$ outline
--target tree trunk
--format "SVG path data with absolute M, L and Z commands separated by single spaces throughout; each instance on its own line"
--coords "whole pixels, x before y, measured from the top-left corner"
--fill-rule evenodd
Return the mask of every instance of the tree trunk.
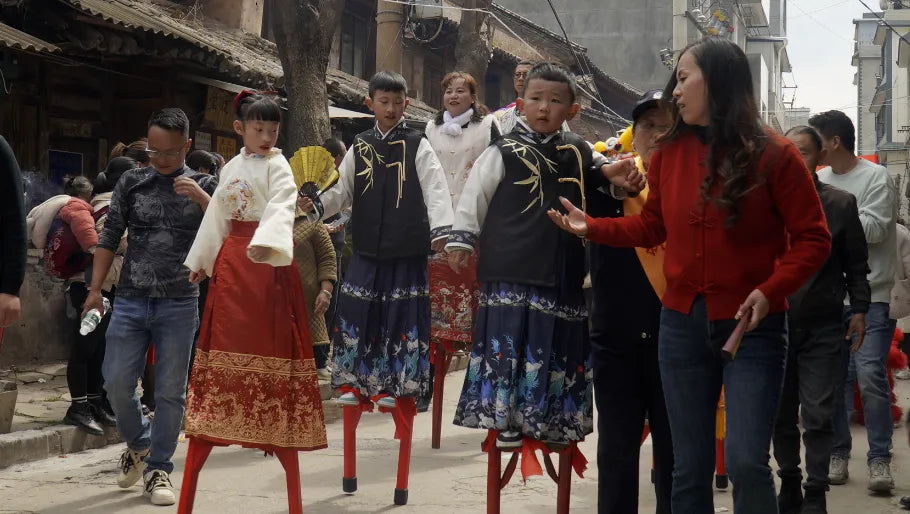
M 282 129 L 285 139 L 285 149 L 290 155 L 301 147 L 320 145 L 331 135 L 326 77 L 329 56 L 335 32 L 339 26 L 346 0 L 282 0 L 274 3 L 275 10 L 272 22 L 277 46 L 284 75 L 284 88 L 287 94 L 288 101 Z
M 479 88 L 478 97 L 484 99 L 483 92 L 487 67 L 491 56 L 491 45 L 488 37 L 488 33 L 484 28 L 488 16 L 487 12 L 469 11 L 463 11 L 458 31 L 458 36 L 455 51 L 456 65 L 454 70 L 467 72 L 473 76 L 477 82 Z M 472 9 L 490 9 L 492 0 L 465 0 L 464 7 Z

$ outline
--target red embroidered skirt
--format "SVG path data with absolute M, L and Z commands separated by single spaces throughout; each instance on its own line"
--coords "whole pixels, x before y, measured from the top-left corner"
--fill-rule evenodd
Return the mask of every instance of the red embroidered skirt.
M 203 317 L 186 406 L 186 434 L 218 444 L 235 444 L 269 450 L 288 448 L 302 451 L 322 449 L 327 446 L 324 418 L 308 324 L 305 301 L 296 265 L 281 267 L 252 263 L 245 253 L 258 223 L 234 221 L 216 261 Z
M 479 289 L 476 278 L 477 266 L 476 254 L 471 256 L 468 266 L 457 273 L 449 267 L 446 256 L 442 253 L 433 255 L 428 263 L 431 309 L 431 339 L 471 344 L 473 340 L 474 316 L 477 310 L 479 294 Z

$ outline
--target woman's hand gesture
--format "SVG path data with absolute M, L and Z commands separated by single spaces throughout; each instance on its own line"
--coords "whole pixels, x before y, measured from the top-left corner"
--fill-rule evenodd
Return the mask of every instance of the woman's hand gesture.
M 547 214 L 555 224 L 564 230 L 573 234 L 583 237 L 587 234 L 588 230 L 585 213 L 573 205 L 570 201 L 563 197 L 559 197 L 560 201 L 569 214 L 563 214 L 554 209 L 550 209 Z

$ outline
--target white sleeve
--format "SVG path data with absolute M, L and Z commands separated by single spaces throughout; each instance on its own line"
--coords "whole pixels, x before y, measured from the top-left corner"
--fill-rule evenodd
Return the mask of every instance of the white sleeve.
M 268 164 L 269 168 L 268 175 L 267 193 L 268 203 L 265 207 L 257 228 L 248 246 L 267 248 L 271 250 L 265 260 L 258 262 L 271 265 L 275 267 L 289 266 L 292 262 L 293 256 L 293 226 L 296 210 L 297 190 L 292 171 L 288 162 L 281 154 L 269 159 Z
M 207 276 L 211 277 L 214 273 L 214 264 L 224 241 L 230 232 L 230 219 L 224 209 L 221 199 L 225 185 L 230 181 L 226 179 L 231 175 L 232 169 L 226 165 L 222 172 L 221 179 L 217 188 L 212 196 L 206 209 L 195 239 L 184 263 L 186 267 L 195 272 L 204 270 Z
M 859 215 L 868 244 L 874 244 L 882 242 L 887 238 L 889 229 L 895 222 L 894 199 L 896 194 L 893 182 L 889 172 L 883 168 L 874 170 L 877 175 L 864 193 L 859 205 Z
M 417 151 L 415 162 L 417 175 L 419 180 L 428 214 L 431 231 L 431 237 L 433 241 L 446 238 L 452 227 L 454 215 L 451 203 L 451 198 L 443 169 L 434 150 L 426 138 L 422 138 Z
M 339 178 L 335 185 L 320 195 L 320 200 L 323 206 L 324 211 L 320 214 L 314 212 L 307 215 L 309 221 L 317 221 L 328 218 L 345 210 L 349 210 L 352 204 L 355 172 L 356 164 L 356 145 L 353 145 L 347 152 L 342 162 L 338 168 Z
M 475 163 L 472 171 L 467 180 L 458 205 L 455 212 L 455 220 L 451 236 L 446 246 L 446 250 L 459 249 L 465 249 L 473 251 L 476 246 L 476 241 L 481 231 L 491 201 L 505 175 L 505 168 L 501 152 L 497 146 L 489 146 L 480 156 Z

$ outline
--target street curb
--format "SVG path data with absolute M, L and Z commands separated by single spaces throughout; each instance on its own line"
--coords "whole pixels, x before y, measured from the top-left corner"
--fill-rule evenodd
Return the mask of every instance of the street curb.
M 75 426 L 63 425 L 55 425 L 46 428 L 20 431 L 0 435 L 0 470 L 13 465 L 26 463 L 83 451 L 90 449 L 96 449 L 121 442 L 115 427 L 104 427 L 105 433 L 99 436 L 87 434 Z M 341 408 L 333 399 L 337 395 L 325 381 L 320 385 L 326 424 L 341 420 Z M 452 358 L 449 373 L 462 370 L 467 367 L 469 359 L 467 355 Z

